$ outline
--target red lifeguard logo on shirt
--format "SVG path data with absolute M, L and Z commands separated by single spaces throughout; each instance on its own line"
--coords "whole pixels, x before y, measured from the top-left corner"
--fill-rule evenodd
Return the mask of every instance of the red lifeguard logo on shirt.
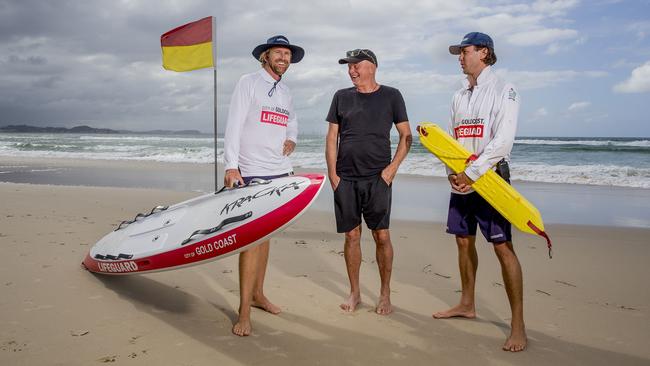
M 272 124 L 286 127 L 288 122 L 289 114 L 287 110 L 280 108 L 267 108 L 262 109 L 261 113 L 260 122 L 264 123 L 268 123 Z
M 455 139 L 464 138 L 470 138 L 483 137 L 484 133 L 484 118 L 475 118 L 473 119 L 464 119 L 460 122 L 459 126 L 454 128 Z

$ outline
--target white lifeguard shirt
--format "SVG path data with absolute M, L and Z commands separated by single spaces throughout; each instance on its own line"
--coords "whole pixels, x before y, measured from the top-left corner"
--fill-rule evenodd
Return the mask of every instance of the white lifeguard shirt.
M 239 80 L 232 94 L 224 140 L 224 153 L 225 169 L 239 169 L 243 177 L 252 176 L 265 176 L 286 174 L 293 170 L 290 159 L 282 154 L 284 143 L 287 139 L 297 142 L 298 125 L 289 88 L 282 82 L 277 83 L 273 94 L 268 96 L 276 80 L 263 68 L 256 72 L 244 75 Z
M 487 66 L 480 74 L 477 80 L 477 85 L 470 89 L 468 80 L 463 81 L 464 86 L 454 94 L 452 101 L 450 125 L 448 131 L 451 135 L 478 158 L 469 164 L 464 172 L 470 178 L 475 181 L 504 158 L 508 161 L 514 142 L 517 125 L 520 102 L 520 96 L 513 85 L 506 82 L 495 74 L 491 67 Z M 448 174 L 454 173 L 448 169 Z

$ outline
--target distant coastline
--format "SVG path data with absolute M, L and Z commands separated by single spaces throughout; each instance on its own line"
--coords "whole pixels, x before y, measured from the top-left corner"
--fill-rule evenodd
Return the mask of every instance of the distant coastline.
M 9 125 L 0 127 L 0 132 L 5 133 L 61 133 L 84 134 L 136 134 L 159 135 L 207 135 L 197 130 L 177 130 L 179 131 L 163 130 L 137 131 L 123 130 L 116 130 L 104 128 L 95 128 L 84 125 L 76 126 L 71 128 L 61 127 L 41 127 L 26 125 Z

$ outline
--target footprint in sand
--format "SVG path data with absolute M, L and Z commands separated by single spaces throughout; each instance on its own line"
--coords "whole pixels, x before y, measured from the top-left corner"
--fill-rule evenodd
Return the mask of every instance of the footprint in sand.
M 21 343 L 14 341 L 16 340 L 11 340 L 6 342 L 5 342 L 0 345 L 0 350 L 3 351 L 21 352 L 27 348 L 27 343 L 25 343 L 19 344 Z
M 100 362 L 104 363 L 108 363 L 115 362 L 117 358 L 117 355 L 114 355 L 110 356 L 106 356 L 99 359 L 97 360 Z

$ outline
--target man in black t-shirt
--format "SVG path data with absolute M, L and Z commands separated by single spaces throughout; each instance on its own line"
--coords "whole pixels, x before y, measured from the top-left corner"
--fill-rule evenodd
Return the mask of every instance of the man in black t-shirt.
M 344 255 L 351 288 L 349 297 L 340 306 L 344 311 L 353 312 L 361 302 L 359 280 L 361 257 L 360 239 L 361 235 L 361 215 L 371 231 L 376 244 L 376 254 L 381 280 L 380 297 L 375 311 L 382 316 L 392 312 L 390 297 L 390 279 L 392 270 L 393 252 L 389 231 L 391 204 L 391 185 L 400 164 L 408 153 L 412 140 L 405 104 L 401 94 L 398 89 L 378 84 L 374 78 L 378 64 L 376 55 L 368 49 L 356 49 L 347 53 L 345 58 L 339 60 L 339 64 L 348 64 L 348 72 L 354 87 L 339 90 L 335 93 L 327 118 L 329 125 L 326 143 L 326 157 L 330 182 L 334 191 L 335 213 L 338 233 L 345 233 Z M 399 141 L 395 155 L 391 161 L 390 132 L 394 124 L 399 134 Z

